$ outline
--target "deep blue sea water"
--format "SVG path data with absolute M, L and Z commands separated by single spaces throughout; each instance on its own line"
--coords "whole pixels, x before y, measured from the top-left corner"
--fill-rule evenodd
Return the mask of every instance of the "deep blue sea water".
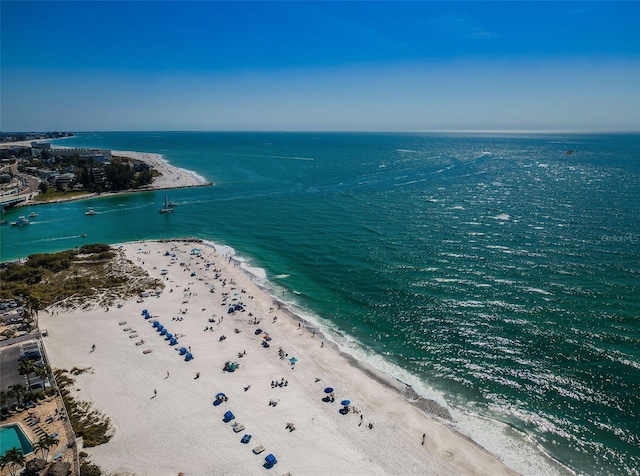
M 147 192 L 23 209 L 5 214 L 10 221 L 35 209 L 39 215 L 30 227 L 2 227 L 1 260 L 65 249 L 89 242 L 115 242 L 166 237 L 198 236 L 232 247 L 253 266 L 264 269 L 272 287 L 351 352 L 414 386 L 418 391 L 451 407 L 460 428 L 523 474 L 543 474 L 563 470 L 541 456 L 544 452 L 572 471 L 583 474 L 640 474 L 640 135 L 257 133 L 143 133 L 87 133 L 57 143 L 67 146 L 97 147 L 163 153 L 172 165 L 192 170 L 217 184 L 213 187 L 174 190 L 168 195 L 180 204 L 172 214 L 158 214 L 166 192 Z M 87 206 L 93 206 L 101 215 L 84 216 Z

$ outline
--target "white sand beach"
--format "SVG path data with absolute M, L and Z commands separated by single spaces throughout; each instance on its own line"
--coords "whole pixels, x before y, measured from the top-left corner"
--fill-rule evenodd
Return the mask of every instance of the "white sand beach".
M 40 327 L 49 330 L 44 342 L 52 368 L 91 367 L 91 371 L 77 377 L 74 393 L 81 399 L 91 401 L 112 420 L 115 433 L 109 444 L 87 449 L 91 460 L 107 472 L 143 475 L 256 475 L 260 474 L 323 475 L 487 475 L 516 474 L 493 456 L 451 428 L 451 423 L 428 415 L 407 400 L 394 388 L 367 374 L 331 344 L 288 315 L 234 261 L 218 253 L 211 243 L 170 242 L 132 242 L 120 246 L 129 259 L 166 283 L 161 295 L 125 302 L 119 307 L 69 311 L 52 309 L 40 316 Z M 178 335 L 179 344 L 173 347 L 154 329 L 152 322 L 157 319 L 171 334 Z M 263 465 L 268 454 L 275 455 L 277 462 L 268 472 Z M 189 348 L 194 358 L 190 361 L 179 355 L 178 347 Z M 324 402 L 326 387 L 334 388 L 335 402 Z M 242 303 L 245 310 L 228 314 L 229 305 Z M 234 372 L 223 371 L 226 361 L 240 364 Z M 219 391 L 229 399 L 214 407 L 213 402 Z M 343 399 L 351 400 L 348 413 L 340 414 Z M 223 417 L 230 410 L 236 418 L 225 424 Z M 244 425 L 243 431 L 233 432 L 233 423 Z M 240 443 L 245 434 L 252 435 L 249 444 Z M 146 308 L 153 317 L 146 320 L 141 313 Z M 263 347 L 265 332 L 270 338 L 269 347 Z M 264 446 L 264 452 L 254 455 L 253 448 Z M 202 256 L 191 254 L 192 248 L 200 248 Z
M 112 156 L 117 157 L 126 157 L 136 160 L 140 160 L 146 163 L 163 175 L 160 177 L 156 177 L 152 183 L 144 189 L 160 189 L 181 188 L 208 185 L 211 184 L 203 177 L 198 175 L 194 172 L 173 166 L 160 154 L 140 152 L 112 150 Z

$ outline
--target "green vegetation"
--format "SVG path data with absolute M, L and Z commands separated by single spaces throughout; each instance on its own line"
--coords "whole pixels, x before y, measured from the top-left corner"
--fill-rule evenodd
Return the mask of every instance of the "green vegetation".
M 103 474 L 100 467 L 90 462 L 88 458 L 88 453 L 83 451 L 79 452 L 80 466 L 80 472 L 81 476 L 100 476 Z
M 74 369 L 70 372 L 59 369 L 54 370 L 54 376 L 68 414 L 73 429 L 77 436 L 83 437 L 83 447 L 92 447 L 108 442 L 112 436 L 113 432 L 110 419 L 97 410 L 93 409 L 91 402 L 79 401 L 75 400 L 70 394 L 69 388 L 73 388 L 74 380 L 69 374 L 78 374 L 88 369 Z
M 58 191 L 52 188 L 47 187 L 46 184 L 42 187 L 40 187 L 41 193 L 34 198 L 34 202 L 47 202 L 62 199 L 76 198 L 79 197 L 86 196 L 91 192 L 83 191 Z M 43 194 L 42 192 L 43 188 L 45 190 Z M 45 183 L 42 181 L 41 185 Z
M 99 305 L 109 306 L 117 299 L 124 299 L 149 289 L 164 286 L 161 281 L 152 279 L 128 261 L 115 259 L 119 255 L 106 244 L 90 244 L 78 249 L 51 254 L 31 254 L 24 264 L 9 263 L 0 275 L 0 299 L 24 298 L 32 315 L 37 316 L 39 310 L 61 301 L 63 306 L 78 304 L 88 305 L 90 297 L 100 297 Z
M 18 468 L 25 467 L 26 459 L 21 449 L 14 447 L 6 452 L 0 459 L 0 469 L 5 469 L 7 466 L 11 475 L 12 476 L 16 476 Z

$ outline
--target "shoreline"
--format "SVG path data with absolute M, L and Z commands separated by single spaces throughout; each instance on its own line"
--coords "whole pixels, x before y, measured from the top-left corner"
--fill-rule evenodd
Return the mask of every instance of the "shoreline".
M 211 403 L 211 393 L 230 378 L 210 369 L 219 366 L 229 355 L 218 355 L 232 341 L 247 352 L 236 374 L 248 374 L 241 384 L 264 389 L 247 392 L 237 385 L 226 391 L 239 420 L 255 429 L 260 442 L 280 460 L 276 472 L 289 469 L 295 474 L 307 474 L 312 460 L 317 468 L 327 467 L 329 474 L 434 474 L 516 474 L 478 444 L 454 430 L 441 415 L 427 414 L 420 404 L 428 399 L 414 401 L 410 386 L 341 350 L 338 345 L 312 330 L 316 327 L 285 305 L 276 311 L 281 302 L 231 255 L 219 252 L 216 244 L 198 239 L 194 242 L 177 239 L 126 243 L 113 247 L 123 249 L 129 259 L 145 269 L 154 277 L 162 277 L 160 268 L 168 269 L 165 290 L 156 298 L 146 298 L 144 303 L 127 301 L 120 309 L 61 312 L 41 318 L 41 324 L 48 327 L 49 335 L 44 341 L 53 366 L 91 366 L 95 371 L 79 378 L 80 395 L 91 400 L 114 421 L 115 435 L 111 443 L 88 450 L 94 462 L 108 471 L 140 471 L 144 474 L 171 474 L 176 470 L 192 474 L 209 474 L 212 469 L 228 468 L 224 474 L 260 474 L 264 469 L 255 462 L 265 459 L 251 453 L 250 449 L 236 441 L 235 434 L 216 417 L 209 421 L 211 413 L 220 413 Z M 220 466 L 202 459 L 197 451 L 187 449 L 179 456 L 171 452 L 179 443 L 172 437 L 152 434 L 159 422 L 162 427 L 162 414 L 149 413 L 148 390 L 139 388 L 144 382 L 160 386 L 166 366 L 180 378 L 185 365 L 191 366 L 189 372 L 202 371 L 202 379 L 194 380 L 192 375 L 171 391 L 170 400 L 185 402 L 169 411 L 176 413 L 174 433 L 196 440 L 203 438 L 212 450 L 220 445 L 227 456 L 217 456 Z M 162 343 L 136 311 L 145 306 L 168 327 L 185 327 L 185 342 L 194 347 L 194 362 L 180 362 L 169 347 Z M 232 295 L 246 298 L 248 315 L 236 316 L 224 313 L 216 325 L 214 341 L 202 331 L 207 321 L 202 313 L 213 304 L 216 315 L 227 309 L 216 305 L 225 290 L 222 277 L 237 291 Z M 373 427 L 359 426 L 355 412 L 339 415 L 338 406 L 320 401 L 325 382 L 336 388 L 337 398 L 349 397 L 360 411 L 360 421 Z M 146 451 L 165 453 L 180 461 L 168 466 L 153 466 L 156 458 L 136 455 L 134 447 L 142 436 L 135 422 L 152 430 L 144 433 Z M 153 353 L 147 356 L 125 339 L 116 323 L 124 317 L 152 347 Z M 255 348 L 261 340 L 244 321 L 253 314 L 274 339 L 271 349 Z M 285 369 L 273 348 L 281 345 L 298 358 L 297 368 Z M 101 361 L 85 351 L 92 339 L 104 339 L 98 346 L 112 350 Z M 196 318 L 187 312 L 178 324 L 168 319 L 186 303 L 198 309 Z M 187 270 L 167 265 L 169 249 L 196 274 L 190 277 Z M 274 391 L 267 383 L 282 375 L 292 382 L 288 387 Z M 213 278 L 204 262 L 213 263 L 222 276 L 215 280 L 214 294 L 208 290 Z M 297 431 L 293 433 L 279 428 L 283 418 L 296 422 Z M 134 407 L 143 415 L 132 413 L 118 403 L 120 393 L 128 394 L 126 407 Z M 270 410 L 266 403 L 270 394 L 282 398 L 277 409 Z M 202 258 L 193 258 L 187 250 L 202 244 Z M 204 432 L 183 425 L 188 422 L 199 427 L 198 420 L 207 420 Z M 213 382 L 203 402 L 201 384 L 206 380 Z M 229 337 L 219 343 L 217 338 L 222 330 Z M 274 417 L 284 407 L 291 415 Z M 189 289 L 189 295 L 175 292 L 176 288 Z M 162 365 L 154 365 L 154 358 L 162 356 Z M 420 445 L 421 434 L 426 433 L 426 445 Z M 124 367 L 135 375 L 122 375 Z M 196 291 L 203 291 L 203 296 L 191 296 Z M 208 434 L 216 436 L 214 447 Z M 64 344 L 74 338 L 74 347 Z M 178 463 L 192 461 L 188 468 Z
M 122 157 L 145 162 L 162 175 L 158 177 L 155 177 L 152 183 L 140 189 L 131 189 L 111 192 L 93 193 L 65 198 L 59 198 L 44 202 L 32 201 L 21 202 L 14 207 L 17 208 L 67 202 L 109 196 L 158 191 L 213 186 L 216 184 L 208 180 L 194 171 L 173 166 L 162 154 L 132 151 L 112 150 L 112 157 Z M 73 149 L 76 147 L 59 146 L 55 148 L 66 149 Z M 20 143 L 7 143 L 2 146 L 9 144 L 16 145 Z M 30 140 L 27 145 L 30 146 Z

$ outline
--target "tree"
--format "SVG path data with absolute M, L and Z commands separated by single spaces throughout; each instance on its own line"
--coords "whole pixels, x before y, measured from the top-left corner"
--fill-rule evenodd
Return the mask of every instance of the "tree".
M 147 170 L 142 170 L 144 171 L 139 172 L 136 178 L 136 187 L 139 187 L 150 184 L 153 180 L 153 175 L 151 171 Z
M 28 386 L 30 390 L 31 385 L 30 378 L 31 374 L 35 372 L 37 368 L 33 360 L 29 359 L 24 359 L 18 362 L 18 371 L 20 375 L 27 375 Z
M 4 456 L 0 460 L 0 469 L 3 469 L 8 466 L 11 476 L 15 476 L 19 467 L 24 467 L 26 459 L 21 449 L 14 447 L 6 452 Z
M 11 386 L 10 385 L 9 389 L 11 396 L 15 397 L 17 403 L 19 407 L 20 404 L 20 398 L 26 389 L 25 389 L 24 385 L 20 384 L 15 384 Z
M 46 194 L 48 187 L 47 183 L 44 181 L 43 181 L 39 183 L 38 187 L 41 193 Z
M 134 173 L 131 167 L 127 164 L 119 162 L 114 162 L 104 167 L 104 171 L 108 181 L 111 185 L 111 190 L 124 190 L 129 189 L 134 179 Z
M 41 451 L 44 459 L 46 460 L 49 452 L 50 448 L 58 444 L 58 439 L 49 435 L 48 435 L 41 438 L 34 446 L 34 451 Z M 37 449 L 35 448 L 37 444 Z
M 42 304 L 41 299 L 29 293 L 25 293 L 23 296 L 24 300 L 25 300 L 31 317 L 38 317 L 38 312 Z
M 42 379 L 42 385 L 43 389 L 46 389 L 46 379 L 49 377 L 50 373 L 50 368 L 47 364 L 42 366 L 36 366 L 35 374 Z
M 7 392 L 3 390 L 4 391 L 0 391 L 0 407 L 4 407 L 7 403 L 9 398 L 9 396 Z

